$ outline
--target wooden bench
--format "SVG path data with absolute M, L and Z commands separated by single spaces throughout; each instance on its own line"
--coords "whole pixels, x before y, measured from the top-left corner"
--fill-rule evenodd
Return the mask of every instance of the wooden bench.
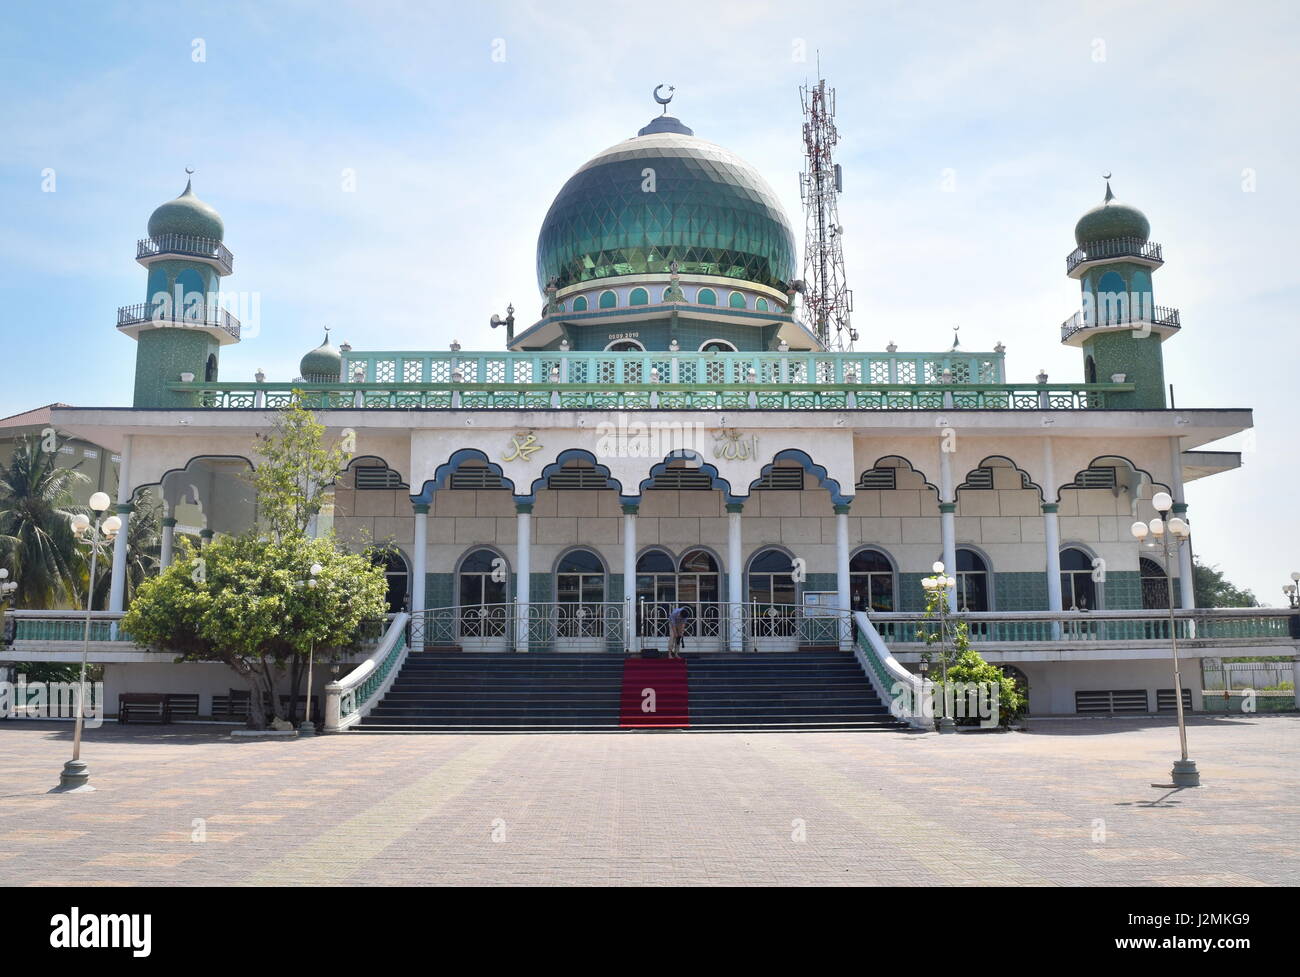
M 151 717 L 155 722 L 166 723 L 170 721 L 166 695 L 154 693 L 119 693 L 118 723 L 126 723 L 131 719 L 142 717 Z
M 197 719 L 199 712 L 199 696 L 196 692 L 188 694 L 166 694 L 166 702 L 168 721 L 174 721 L 178 719 Z

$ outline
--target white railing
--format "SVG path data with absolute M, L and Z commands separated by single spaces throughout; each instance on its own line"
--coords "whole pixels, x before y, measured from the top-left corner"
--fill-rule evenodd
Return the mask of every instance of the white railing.
M 411 616 L 407 614 L 394 615 L 383 638 L 372 654 L 349 673 L 325 687 L 325 732 L 341 732 L 354 725 L 379 702 L 395 680 L 408 654 L 407 627 Z
M 927 713 L 925 706 L 930 700 L 930 682 L 904 668 L 891 653 L 865 612 L 857 611 L 852 615 L 857 628 L 857 639 L 854 645 L 854 653 L 868 678 L 893 715 L 915 729 L 933 729 L 933 717 Z

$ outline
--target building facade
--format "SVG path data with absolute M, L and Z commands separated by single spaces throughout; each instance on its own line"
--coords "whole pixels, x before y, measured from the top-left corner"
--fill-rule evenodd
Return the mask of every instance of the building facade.
M 220 280 L 234 269 L 221 217 L 190 188 L 153 213 L 136 257 L 147 270 L 146 303 L 118 310 L 118 329 L 139 343 L 133 407 L 54 409 L 57 426 L 121 454 L 117 511 L 127 520 L 138 493 L 150 489 L 166 505 L 164 563 L 180 510 L 208 536 L 251 527 L 257 512 L 243 476 L 276 409 L 299 397 L 335 435 L 355 438 L 355 453 L 318 522 L 352 545 L 391 542 L 390 604 L 413 615 L 412 647 L 510 652 L 626 652 L 663 641 L 668 608 L 690 608 L 689 653 L 759 653 L 860 640 L 840 611 L 864 611 L 899 663 L 914 668 L 921 656 L 914 629 L 936 561 L 956 575 L 949 603 L 967 618 L 982 653 L 1026 681 L 1035 714 L 1160 709 L 1171 684 L 1168 639 L 1169 576 L 1191 674 L 1200 656 L 1295 649 L 1285 615 L 1215 616 L 1195 612 L 1190 541 L 1180 545 L 1170 566 L 1131 536 L 1130 524 L 1153 519 L 1152 496 L 1165 491 L 1188 522 L 1185 484 L 1237 466 L 1240 457 L 1211 445 L 1252 425 L 1249 409 L 1175 409 L 1167 403 L 1161 345 L 1179 335 L 1179 311 L 1152 304 L 1152 278 L 1164 260 L 1144 215 L 1111 194 L 1079 219 L 1065 272 L 1081 284 L 1080 310 L 1062 325 L 1061 341 L 1080 350 L 1078 379 L 1008 381 L 1002 350 L 828 352 L 801 319 L 793 233 L 772 189 L 750 165 L 665 114 L 581 166 L 559 192 L 538 235 L 539 318 L 517 331 L 511 308 L 501 350 L 359 350 L 325 341 L 302 359 L 300 378 L 246 382 L 220 375 L 221 348 L 239 340 L 239 322 L 219 305 Z M 110 639 L 99 651 L 111 689 L 218 692 L 231 678 L 215 666 L 160 665 L 156 654 Z M 117 554 L 112 608 L 122 610 L 121 553 Z

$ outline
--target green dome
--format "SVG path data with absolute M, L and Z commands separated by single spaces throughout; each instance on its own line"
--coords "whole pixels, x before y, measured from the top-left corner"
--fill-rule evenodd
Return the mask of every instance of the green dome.
M 1106 240 L 1131 238 L 1146 242 L 1150 234 L 1149 221 L 1140 210 L 1116 201 L 1107 181 L 1106 195 L 1103 203 L 1085 213 L 1076 224 L 1075 235 L 1077 245 L 1082 247 L 1086 244 Z
M 677 260 L 681 273 L 720 275 L 783 289 L 795 278 L 795 246 L 792 231 L 773 190 L 754 168 L 724 148 L 698 138 L 677 120 L 667 116 L 656 119 L 638 134 L 603 151 L 579 169 L 560 190 L 543 222 L 537 245 L 537 279 L 542 292 L 553 278 L 559 286 L 630 274 L 668 273 L 670 261 Z M 647 169 L 654 170 L 654 190 L 643 189 Z
M 186 235 L 222 241 L 224 233 L 224 224 L 219 214 L 213 207 L 202 201 L 193 193 L 191 183 L 187 180 L 187 186 L 180 196 L 159 206 L 151 215 L 148 222 L 148 233 L 151 238 L 156 239 L 168 234 Z
M 300 362 L 300 373 L 305 381 L 327 383 L 340 381 L 342 365 L 342 355 L 330 342 L 327 331 L 324 340 L 320 346 L 306 354 Z

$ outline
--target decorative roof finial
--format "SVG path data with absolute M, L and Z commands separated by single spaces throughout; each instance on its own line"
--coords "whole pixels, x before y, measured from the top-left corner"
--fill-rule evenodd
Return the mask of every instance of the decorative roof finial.
M 655 101 L 663 107 L 662 115 L 666 116 L 667 112 L 667 106 L 672 100 L 675 87 L 670 85 L 659 84 L 654 90 L 653 95 Z M 669 93 L 668 97 L 663 97 L 659 94 L 661 89 L 666 87 Z
M 951 349 L 956 350 L 959 345 L 959 340 L 958 335 L 960 327 L 959 325 L 953 325 L 953 341 Z
M 1114 199 L 1114 195 L 1111 189 L 1109 181 L 1112 176 L 1112 172 L 1108 171 L 1103 174 L 1103 178 L 1106 180 L 1106 193 L 1103 203 L 1107 204 Z
M 190 178 L 195 171 L 193 168 L 187 167 L 186 166 L 185 171 L 187 175 L 187 184 L 184 193 L 188 193 L 192 192 L 192 181 Z

